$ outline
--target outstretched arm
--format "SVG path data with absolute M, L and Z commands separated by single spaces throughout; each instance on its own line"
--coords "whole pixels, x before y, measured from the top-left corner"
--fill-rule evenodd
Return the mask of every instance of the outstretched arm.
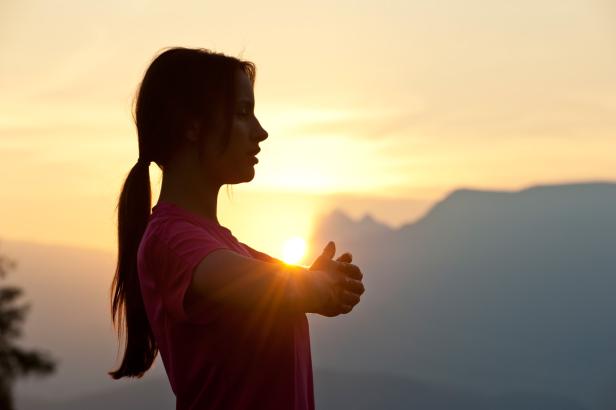
M 202 260 L 196 268 L 186 296 L 187 309 L 197 309 L 205 307 L 210 304 L 223 305 L 252 310 L 259 309 L 275 309 L 292 310 L 305 308 L 307 293 L 306 283 L 308 271 L 303 268 L 245 256 L 227 249 L 221 249 L 211 253 Z
M 254 258 L 267 262 L 276 263 L 284 263 L 283 261 L 273 257 L 265 253 L 259 251 L 242 242 L 240 242 L 241 245 L 248 249 L 248 250 Z
M 192 282 L 188 290 L 186 300 L 187 308 L 196 308 L 210 303 L 230 305 L 251 310 L 263 308 L 268 309 L 298 310 L 308 313 L 317 313 L 332 317 L 341 313 L 348 313 L 359 300 L 359 296 L 350 294 L 349 292 L 339 293 L 338 274 L 318 269 L 309 269 L 296 265 L 290 265 L 247 246 L 248 251 L 255 256 L 251 258 L 226 249 L 214 251 L 202 260 L 195 270 Z

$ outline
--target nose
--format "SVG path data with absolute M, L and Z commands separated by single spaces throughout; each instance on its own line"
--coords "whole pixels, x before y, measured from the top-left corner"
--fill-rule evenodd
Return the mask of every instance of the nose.
M 262 141 L 268 138 L 268 132 L 263 128 L 258 120 L 256 120 L 257 126 L 257 130 L 256 135 L 257 141 Z

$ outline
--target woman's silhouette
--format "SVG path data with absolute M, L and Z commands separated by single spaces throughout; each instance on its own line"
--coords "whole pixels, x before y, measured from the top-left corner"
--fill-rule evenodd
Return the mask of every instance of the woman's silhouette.
M 151 63 L 140 86 L 135 107 L 139 157 L 126 179 L 118 202 L 118 260 L 111 291 L 112 317 L 120 335 L 125 335 L 125 350 L 119 369 L 108 373 L 114 378 L 140 377 L 150 368 L 159 350 L 179 409 L 314 409 L 310 345 L 307 312 L 333 316 L 350 312 L 364 291 L 361 273 L 348 252 L 334 260 L 335 246 L 331 241 L 310 268 L 286 264 L 239 241 L 217 219 L 217 198 L 220 186 L 252 181 L 260 143 L 269 136 L 254 115 L 255 64 L 204 49 L 170 48 L 159 54 Z M 152 160 L 161 168 L 163 177 L 159 200 L 152 210 L 148 165 Z

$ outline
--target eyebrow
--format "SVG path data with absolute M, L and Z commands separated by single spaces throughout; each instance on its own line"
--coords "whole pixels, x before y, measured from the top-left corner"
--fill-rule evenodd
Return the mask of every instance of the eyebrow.
M 238 100 L 239 103 L 243 103 L 244 102 L 254 105 L 254 103 L 255 103 L 253 99 L 246 98 L 242 98 Z

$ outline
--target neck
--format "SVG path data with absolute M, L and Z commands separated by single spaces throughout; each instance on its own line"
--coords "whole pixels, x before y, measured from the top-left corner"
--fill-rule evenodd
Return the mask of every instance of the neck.
M 213 181 L 207 179 L 197 165 L 188 161 L 179 161 L 167 165 L 164 170 L 159 201 L 165 201 L 173 203 L 185 209 L 202 217 L 213 221 L 220 225 L 217 218 L 217 203 L 218 193 L 221 185 Z

